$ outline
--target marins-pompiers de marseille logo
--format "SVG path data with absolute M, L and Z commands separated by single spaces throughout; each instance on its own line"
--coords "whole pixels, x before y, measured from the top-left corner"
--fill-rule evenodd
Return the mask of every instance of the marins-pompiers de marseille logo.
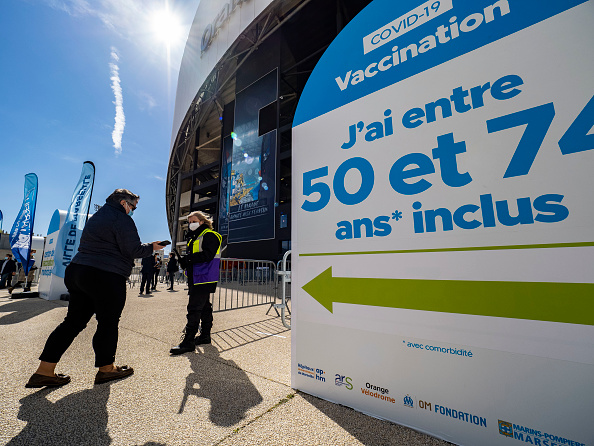
M 505 421 L 499 420 L 498 419 L 499 433 L 502 435 L 510 437 L 513 437 L 513 427 L 511 423 Z

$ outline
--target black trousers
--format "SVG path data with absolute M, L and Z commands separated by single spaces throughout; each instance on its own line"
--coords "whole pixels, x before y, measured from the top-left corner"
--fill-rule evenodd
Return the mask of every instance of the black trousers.
M 169 286 L 172 290 L 173 288 L 175 276 L 175 272 L 173 271 L 167 273 L 167 278 L 166 283 L 168 283 L 171 285 Z
M 9 286 L 11 285 L 11 280 L 8 280 L 12 278 L 12 277 L 11 273 L 4 273 L 6 274 L 2 274 L 0 280 L 0 288 L 5 288 L 7 281 Z
M 154 270 L 154 275 L 153 288 L 155 288 L 156 290 L 158 279 L 158 275 L 159 277 L 160 270 L 156 270 L 155 272 Z
M 70 294 L 69 304 L 67 314 L 64 320 L 50 335 L 39 360 L 53 363 L 57 363 L 79 333 L 85 328 L 91 317 L 95 315 L 97 322 L 97 329 L 92 342 L 95 355 L 95 367 L 100 367 L 114 363 L 118 339 L 118 325 L 126 300 L 126 277 L 88 266 L 71 263 L 65 270 L 65 284 Z
M 187 307 L 187 319 L 186 332 L 193 336 L 197 333 L 201 322 L 201 335 L 209 335 L 213 324 L 213 312 L 212 305 L 210 301 L 210 292 L 202 290 L 199 288 L 190 287 L 189 300 Z
M 152 286 L 152 279 L 153 275 L 152 272 L 141 272 L 141 281 L 140 292 L 144 292 L 143 291 L 146 285 L 146 293 L 150 293 Z

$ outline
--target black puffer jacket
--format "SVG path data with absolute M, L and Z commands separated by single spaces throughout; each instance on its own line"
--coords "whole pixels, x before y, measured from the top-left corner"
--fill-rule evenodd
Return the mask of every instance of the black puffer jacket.
M 151 255 L 153 251 L 152 244 L 142 244 L 133 219 L 127 215 L 123 207 L 118 203 L 107 202 L 104 206 L 95 213 L 87 222 L 82 234 L 78 252 L 71 262 L 89 266 L 102 270 L 119 274 L 127 278 L 131 274 L 135 258 L 143 258 Z

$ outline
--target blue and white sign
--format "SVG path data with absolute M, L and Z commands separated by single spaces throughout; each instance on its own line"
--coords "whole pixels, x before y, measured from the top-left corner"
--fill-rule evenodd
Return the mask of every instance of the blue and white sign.
M 55 259 L 57 243 L 60 230 L 64 225 L 67 215 L 67 211 L 56 209 L 53 214 L 48 228 L 43 251 L 43 256 L 41 264 L 41 270 L 39 278 L 38 290 L 41 297 L 48 300 L 52 300 L 59 299 L 61 295 L 68 292 L 64 282 L 63 277 L 56 276 L 54 272 L 55 268 Z
M 16 261 L 22 264 L 26 275 L 33 263 L 30 259 L 31 246 L 37 197 L 38 181 L 37 175 L 33 173 L 25 174 L 24 197 L 22 206 L 11 230 L 10 237 L 10 243 L 11 249 Z
M 375 0 L 347 25 L 319 61 L 302 94 L 293 125 L 292 386 L 296 388 L 462 445 L 508 445 L 509 441 L 545 445 L 594 445 L 594 299 L 594 208 L 590 192 L 594 189 L 594 62 L 594 0 L 537 1 L 533 0 Z
M 87 161 L 83 163 L 81 175 L 73 194 L 72 199 L 65 222 L 61 229 L 56 243 L 53 273 L 57 276 L 63 278 L 65 270 L 78 250 L 80 242 L 80 237 L 88 216 L 90 206 L 95 174 L 95 167 L 92 162 Z

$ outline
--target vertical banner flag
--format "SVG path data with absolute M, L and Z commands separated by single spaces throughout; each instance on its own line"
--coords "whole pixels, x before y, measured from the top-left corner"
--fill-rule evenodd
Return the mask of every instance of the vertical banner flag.
M 65 222 L 60 231 L 56 245 L 55 252 L 54 274 L 59 277 L 63 278 L 65 270 L 76 253 L 80 242 L 80 237 L 86 221 L 90 207 L 95 174 L 95 165 L 90 161 L 84 161 L 81 175 L 73 194 L 72 199 Z
M 275 106 L 278 88 L 278 70 L 274 70 L 236 94 L 234 131 L 231 135 L 232 143 L 230 179 L 227 184 L 229 197 L 228 222 L 228 242 L 232 243 L 270 239 L 274 238 L 275 231 L 276 157 L 276 130 L 264 127 L 260 118 L 260 110 L 267 106 Z
M 33 173 L 25 174 L 24 197 L 22 207 L 13 225 L 10 235 L 10 245 L 16 261 L 22 263 L 26 275 L 30 268 L 30 255 L 37 196 L 38 180 L 37 175 Z
M 223 149 L 221 159 L 220 197 L 219 206 L 218 227 L 220 235 L 228 235 L 229 225 L 229 196 L 232 167 L 232 158 L 233 144 L 234 140 L 232 136 L 224 137 L 223 144 Z
M 0 230 L 2 230 L 3 216 L 1 209 L 0 212 Z
M 594 446 L 594 208 L 592 199 L 594 160 L 594 0 L 374 0 L 347 24 L 318 61 L 299 99 L 292 126 L 292 388 L 425 432 L 458 445 L 507 446 L 526 444 L 545 446 Z

